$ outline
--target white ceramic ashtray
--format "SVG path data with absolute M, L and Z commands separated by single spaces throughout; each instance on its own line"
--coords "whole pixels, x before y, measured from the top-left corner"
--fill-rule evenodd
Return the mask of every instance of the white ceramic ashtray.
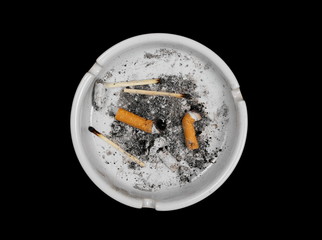
M 134 37 L 116 44 L 101 55 L 93 66 L 84 76 L 79 85 L 74 98 L 71 114 L 71 134 L 75 150 L 82 167 L 93 182 L 110 197 L 124 204 L 137 208 L 147 207 L 159 210 L 173 210 L 189 206 L 207 197 L 220 187 L 233 171 L 242 153 L 246 138 L 247 128 L 247 110 L 235 76 L 223 60 L 208 48 L 193 40 L 180 36 L 168 34 L 148 34 Z

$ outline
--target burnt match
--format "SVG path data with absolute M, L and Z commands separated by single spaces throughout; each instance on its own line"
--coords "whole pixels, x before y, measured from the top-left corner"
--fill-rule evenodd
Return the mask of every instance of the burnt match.
M 127 89 L 122 90 L 127 93 L 138 94 L 148 95 L 157 96 L 167 96 L 179 98 L 189 98 L 190 95 L 186 94 L 174 93 L 158 91 L 153 91 L 137 89 L 129 89 L 125 88 Z
M 96 130 L 96 129 L 89 125 L 88 130 L 109 144 L 121 152 L 129 157 L 132 161 L 136 163 L 142 167 L 146 166 L 145 165 L 144 163 L 134 156 L 130 154 L 123 149 L 115 143 Z
M 138 80 L 124 82 L 108 83 L 104 83 L 104 85 L 106 88 L 123 87 L 134 86 L 138 85 L 142 85 L 155 84 L 160 83 L 160 78 L 158 78 L 154 79 Z

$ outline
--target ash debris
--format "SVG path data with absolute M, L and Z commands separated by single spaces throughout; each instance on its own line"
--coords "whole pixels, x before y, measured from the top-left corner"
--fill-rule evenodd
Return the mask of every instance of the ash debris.
M 159 96 L 150 96 L 137 94 L 121 93 L 117 104 L 118 106 L 147 119 L 151 119 L 159 126 L 161 130 L 159 134 L 150 134 L 134 128 L 116 120 L 112 123 L 110 135 L 112 139 L 122 146 L 129 153 L 138 157 L 145 162 L 152 162 L 157 160 L 155 156 L 157 151 L 163 151 L 172 155 L 179 164 L 184 163 L 177 171 L 179 180 L 183 183 L 190 182 L 194 172 L 194 169 L 201 170 L 205 169 L 215 159 L 216 151 L 209 151 L 209 140 L 210 136 L 202 133 L 207 125 L 209 125 L 211 120 L 207 116 L 207 112 L 204 103 L 198 102 L 198 95 L 196 91 L 197 86 L 193 77 L 180 75 L 164 75 L 159 76 L 161 80 L 159 84 L 136 86 L 133 88 L 147 90 L 172 92 L 185 94 L 189 94 L 189 98 L 179 98 Z M 191 110 L 196 111 L 200 113 L 202 117 L 201 121 L 195 122 L 195 128 L 200 148 L 192 151 L 185 146 L 185 144 L 181 121 L 186 112 Z M 161 137 L 164 143 L 155 152 L 156 144 Z M 135 168 L 135 165 L 130 163 L 129 168 Z

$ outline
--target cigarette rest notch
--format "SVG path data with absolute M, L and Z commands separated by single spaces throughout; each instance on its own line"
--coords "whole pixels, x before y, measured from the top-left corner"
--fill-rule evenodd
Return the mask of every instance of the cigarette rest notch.
M 145 208 L 155 208 L 156 202 L 152 199 L 143 199 L 142 203 L 142 207 Z

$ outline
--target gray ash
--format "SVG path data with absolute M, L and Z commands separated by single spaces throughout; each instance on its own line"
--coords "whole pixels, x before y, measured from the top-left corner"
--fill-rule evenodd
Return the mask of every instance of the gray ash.
M 118 102 L 118 106 L 147 119 L 153 120 L 160 131 L 160 134 L 149 134 L 116 120 L 112 123 L 110 135 L 112 139 L 122 145 L 125 150 L 131 154 L 137 156 L 143 161 L 147 162 L 155 161 L 154 151 L 150 153 L 151 147 L 155 148 L 154 144 L 155 140 L 161 138 L 165 139 L 165 146 L 160 146 L 160 150 L 169 152 L 179 163 L 183 161 L 191 168 L 196 168 L 203 170 L 215 157 L 215 152 L 210 152 L 207 150 L 209 146 L 209 136 L 202 134 L 206 126 L 210 124 L 210 120 L 207 116 L 206 108 L 203 103 L 198 102 L 198 95 L 195 90 L 197 86 L 193 77 L 178 75 L 160 75 L 161 80 L 159 84 L 138 86 L 134 87 L 137 89 L 172 92 L 189 94 L 190 98 L 184 99 L 160 96 L 151 96 L 136 94 L 131 94 L 122 92 Z M 191 110 L 201 113 L 202 120 L 195 122 L 195 128 L 198 138 L 200 148 L 192 151 L 188 150 L 185 144 L 181 121 L 186 112 Z M 178 171 L 180 182 L 190 182 L 192 174 L 187 171 L 186 167 L 181 167 Z M 131 163 L 128 168 L 136 168 L 137 166 Z
M 179 55 L 181 54 L 176 51 L 172 49 L 162 48 L 157 50 L 156 49 L 155 53 L 151 53 L 147 52 L 144 54 L 144 58 L 149 59 L 154 59 L 167 58 L 171 56 L 176 54 L 177 56 L 181 56 Z

